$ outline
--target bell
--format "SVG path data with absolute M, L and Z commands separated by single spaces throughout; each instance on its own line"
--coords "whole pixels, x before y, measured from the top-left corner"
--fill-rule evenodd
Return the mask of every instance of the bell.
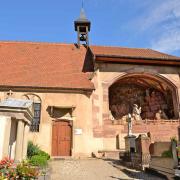
M 85 34 L 81 34 L 80 39 L 80 41 L 86 41 L 86 35 Z

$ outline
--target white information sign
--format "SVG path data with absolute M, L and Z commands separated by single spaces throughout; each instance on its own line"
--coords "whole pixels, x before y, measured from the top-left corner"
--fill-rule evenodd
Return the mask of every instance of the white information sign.
M 81 135 L 82 133 L 82 129 L 77 128 L 76 130 L 75 128 L 75 135 Z

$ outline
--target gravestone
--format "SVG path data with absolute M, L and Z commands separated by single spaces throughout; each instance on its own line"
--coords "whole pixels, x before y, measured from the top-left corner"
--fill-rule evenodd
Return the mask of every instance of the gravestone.
M 172 148 L 172 152 L 174 164 L 174 167 L 177 167 L 178 166 L 178 162 L 177 151 L 176 147 L 177 145 L 176 141 L 171 140 L 173 141 L 171 143 Z

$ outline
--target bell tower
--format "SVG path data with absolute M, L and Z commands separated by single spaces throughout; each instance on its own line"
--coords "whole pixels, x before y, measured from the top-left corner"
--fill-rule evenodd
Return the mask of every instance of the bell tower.
M 80 17 L 76 20 L 74 22 L 75 31 L 77 32 L 77 43 L 79 48 L 80 46 L 80 44 L 84 44 L 84 42 L 86 46 L 89 46 L 89 38 L 88 33 L 90 30 L 91 23 L 86 17 L 85 12 L 83 8 L 83 7 L 81 8 Z

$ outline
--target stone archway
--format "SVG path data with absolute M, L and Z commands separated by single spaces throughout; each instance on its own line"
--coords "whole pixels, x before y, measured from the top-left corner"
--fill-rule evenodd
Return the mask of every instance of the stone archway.
M 168 119 L 179 119 L 178 104 L 178 98 L 177 89 L 173 83 L 167 79 L 159 75 L 155 75 L 143 73 L 132 73 L 123 75 L 112 84 L 108 88 L 108 100 L 109 109 L 111 112 L 115 119 L 120 119 L 127 114 L 132 112 L 132 108 L 133 104 L 137 104 L 137 105 L 142 107 L 142 114 L 141 112 L 142 119 L 155 119 L 155 115 L 158 110 L 162 110 Z

